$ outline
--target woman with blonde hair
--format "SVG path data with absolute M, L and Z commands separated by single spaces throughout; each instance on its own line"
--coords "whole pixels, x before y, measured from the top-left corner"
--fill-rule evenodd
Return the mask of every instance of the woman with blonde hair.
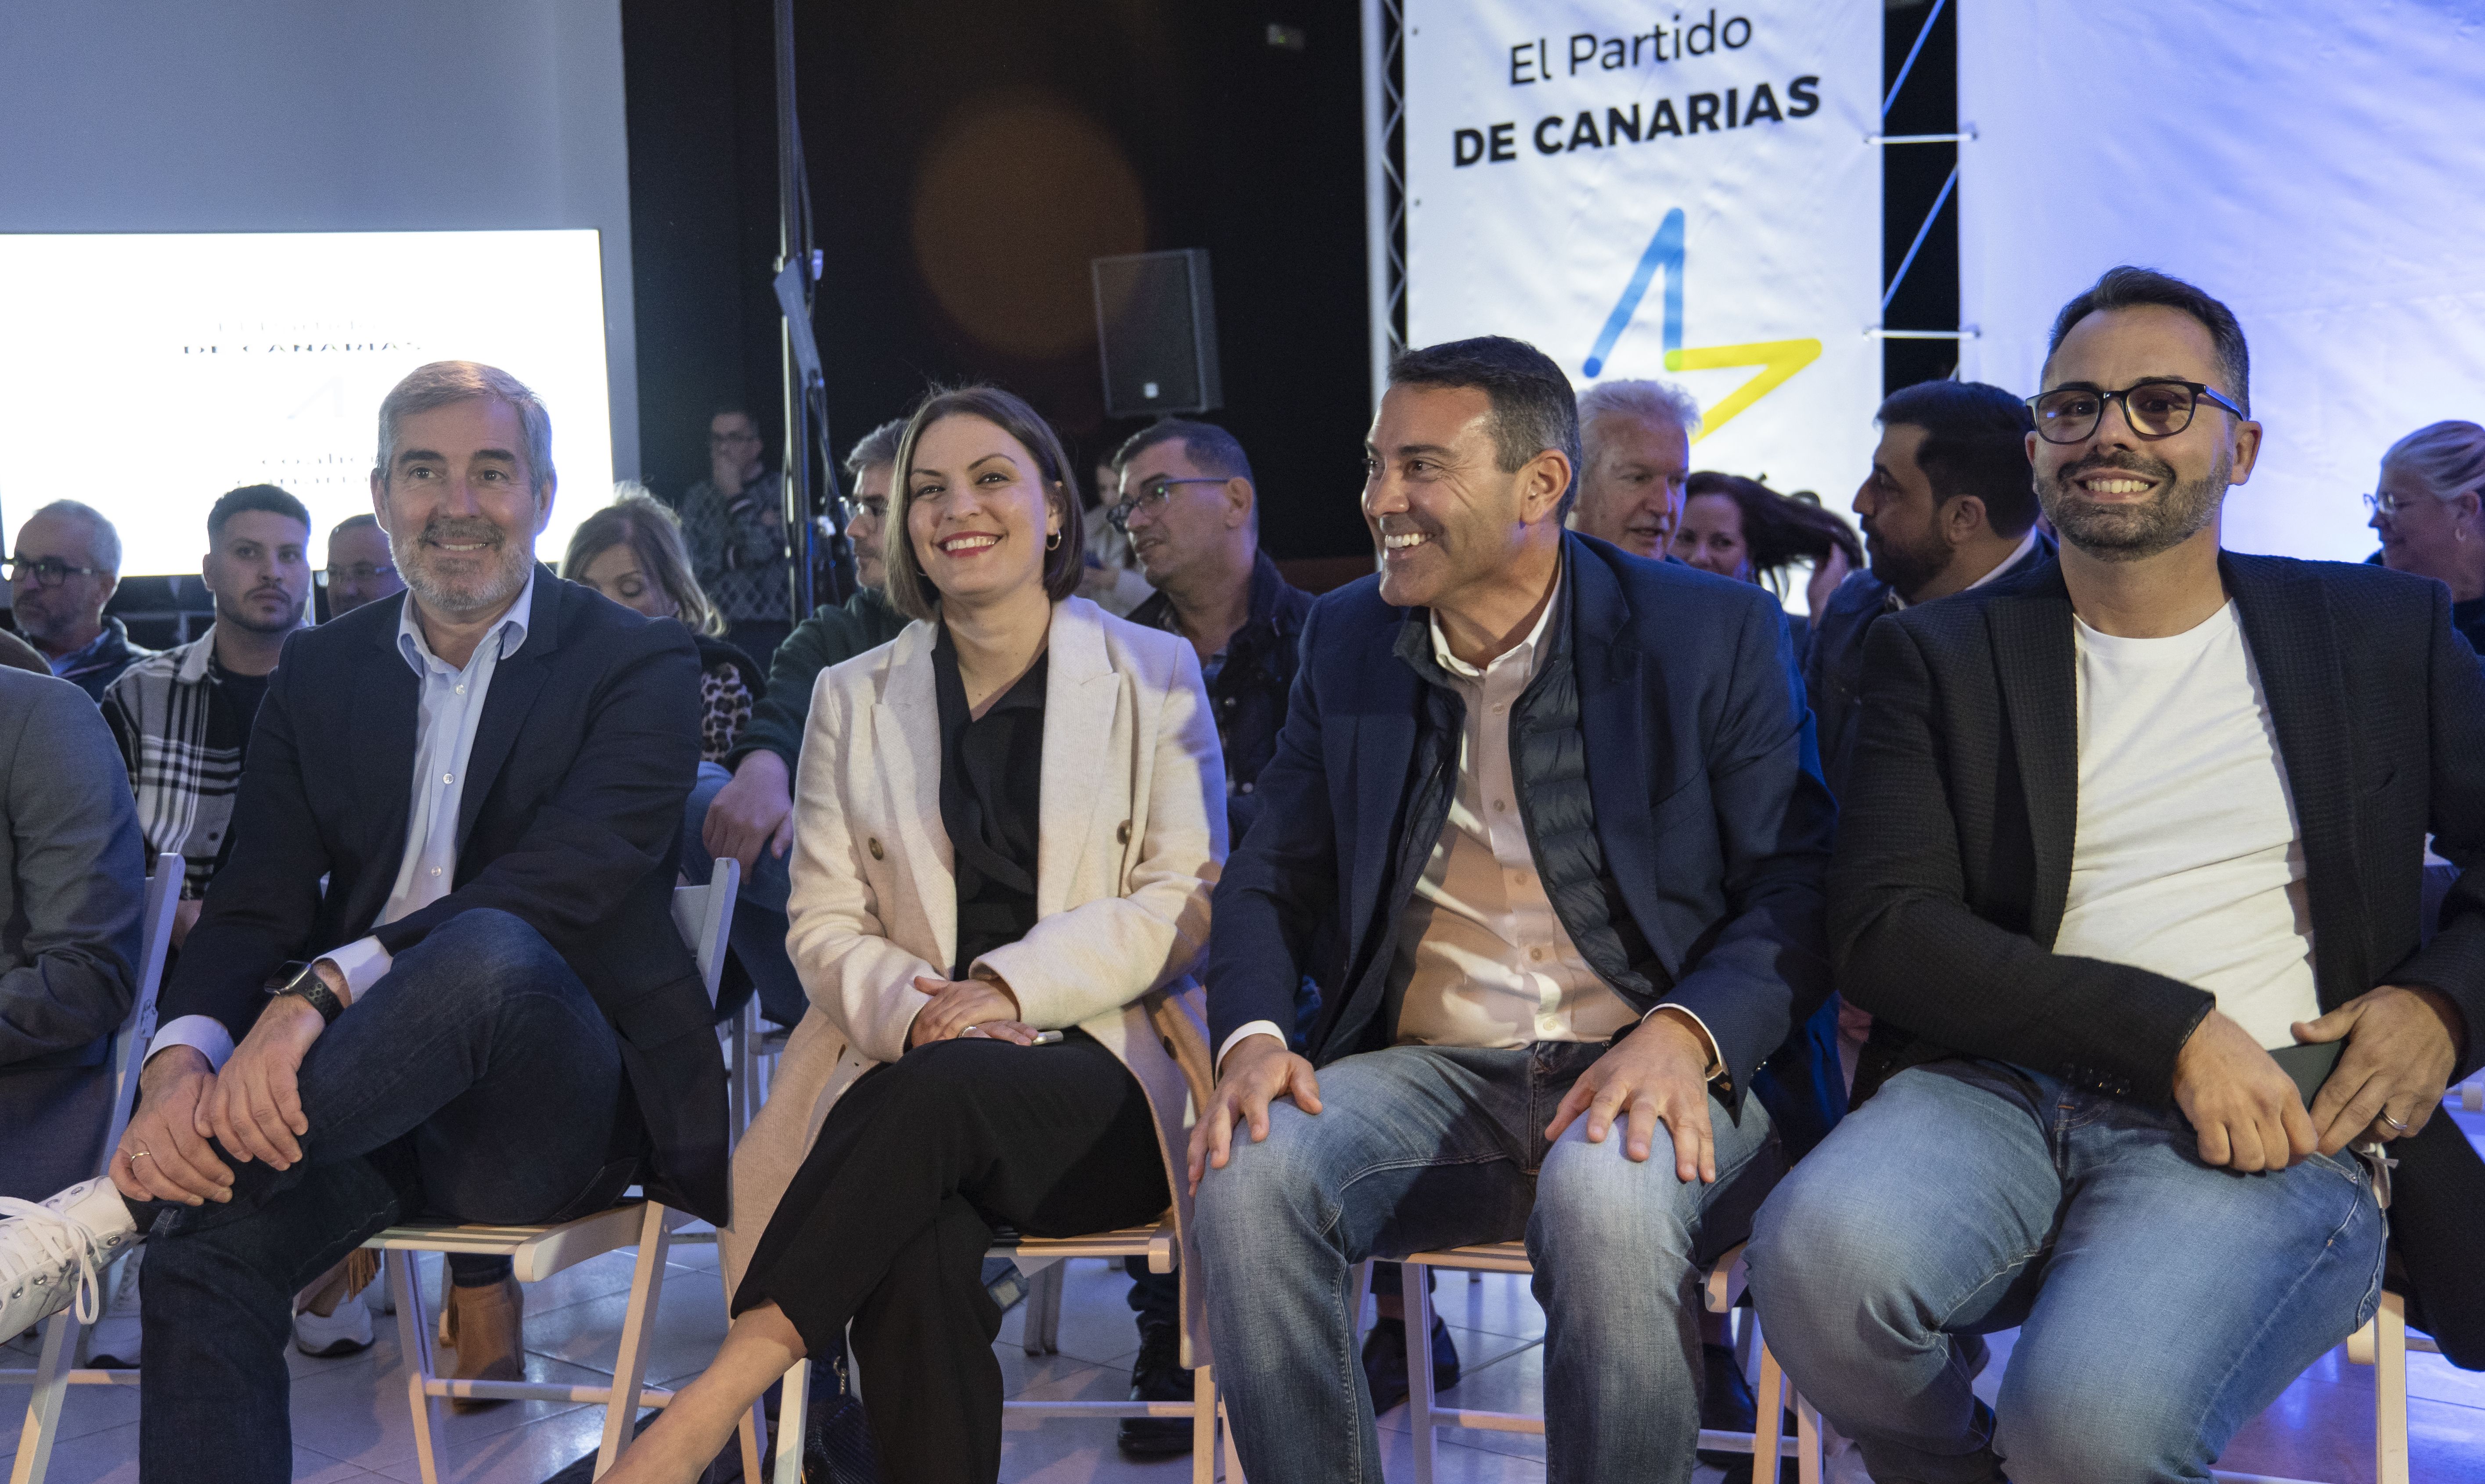
M 1150 1222 L 1171 1209 L 1185 1243 L 1185 1305 L 1201 1314 L 1181 1171 L 1189 1083 L 1177 1053 L 1205 1072 L 1202 992 L 1191 976 L 1207 947 L 1210 896 L 1226 850 L 1222 761 L 1195 654 L 1179 636 L 1125 623 L 1075 595 L 1085 558 L 1079 508 L 1055 434 L 1017 396 L 977 387 L 934 392 L 913 412 L 900 442 L 885 552 L 888 600 L 914 620 L 896 639 L 822 673 L 809 711 L 796 793 L 789 948 L 810 1002 L 734 1163 L 734 1223 L 722 1239 L 736 1318 L 717 1357 L 622 1458 L 609 1484 L 689 1484 L 715 1458 L 753 1401 L 799 1358 L 854 1344 L 880 1473 L 889 1479 L 991 1484 L 1000 1469 L 1002 1378 L 991 1346 L 1000 1321 L 980 1271 L 996 1228 L 1059 1237 Z
M 677 517 L 636 482 L 616 483 L 614 502 L 591 513 L 571 537 L 560 574 L 649 617 L 675 618 L 691 630 L 698 645 L 702 671 L 702 768 L 723 765 L 766 688 L 765 673 L 751 658 L 721 637 L 727 626 L 695 577 Z
M 2363 497 L 2382 545 L 2377 560 L 2392 570 L 2434 578 L 2450 587 L 2452 624 L 2474 649 L 2485 654 L 2485 426 L 2463 420 L 2442 420 L 2401 438 L 2384 454 L 2375 490 Z

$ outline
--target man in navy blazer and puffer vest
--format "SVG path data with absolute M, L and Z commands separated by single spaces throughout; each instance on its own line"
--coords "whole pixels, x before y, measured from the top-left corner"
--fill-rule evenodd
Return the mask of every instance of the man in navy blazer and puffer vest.
M 1736 1239 L 1787 1163 L 1843 1110 L 1834 1053 L 1808 1026 L 1829 990 L 1821 912 L 1834 809 L 1810 757 L 1810 726 L 1785 619 L 1763 590 L 1640 558 L 1562 529 L 1579 446 L 1573 395 L 1558 368 L 1530 346 L 1486 337 L 1402 356 L 1373 430 L 1363 510 L 1383 552 L 1383 571 L 1315 605 L 1279 752 L 1260 777 L 1263 819 L 1230 861 L 1215 903 L 1208 988 L 1219 1088 L 1193 1133 L 1191 1170 L 1221 1369 L 1246 1470 L 1266 1481 L 1379 1479 L 1377 1434 L 1349 1341 L 1348 1268 L 1368 1257 L 1525 1236 L 1547 1314 L 1548 1452 L 1557 1477 L 1689 1479 L 1698 1431 L 1696 1281 L 1706 1258 Z M 1348 961 L 1303 1058 L 1287 1052 L 1282 1033 L 1306 955 L 1324 925 L 1341 930 Z

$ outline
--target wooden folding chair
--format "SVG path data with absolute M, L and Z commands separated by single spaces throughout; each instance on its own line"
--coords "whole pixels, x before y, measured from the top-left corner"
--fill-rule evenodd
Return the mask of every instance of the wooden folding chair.
M 554 1225 L 506 1227 L 413 1222 L 388 1228 L 364 1245 L 404 1255 L 387 1264 L 395 1303 L 423 1484 L 438 1484 L 444 1449 L 439 1414 L 440 1398 L 602 1403 L 607 1414 L 593 1476 L 602 1477 L 629 1445 L 640 1407 L 669 1404 L 672 1392 L 644 1385 L 644 1370 L 671 1229 L 689 1218 L 651 1201 L 634 1200 L 591 1216 Z M 435 1372 L 432 1329 L 425 1312 L 413 1254 L 427 1253 L 506 1255 L 520 1283 L 538 1282 L 581 1261 L 627 1246 L 637 1246 L 637 1255 L 612 1385 L 596 1387 L 439 1378 Z M 710 885 L 676 887 L 671 902 L 672 919 L 693 950 L 702 984 L 714 1003 L 740 874 L 738 860 L 718 859 Z
M 1421 1253 L 1398 1260 L 1410 1269 L 1402 1287 L 1407 1348 L 1408 1404 L 1416 1484 L 1433 1484 L 1435 1474 L 1436 1431 L 1447 1426 L 1541 1435 L 1546 1430 L 1543 1415 L 1438 1407 L 1434 1390 L 1432 1342 L 1433 1304 L 1421 1271 L 1432 1268 L 1533 1275 L 1533 1265 L 1521 1242 L 1505 1242 Z M 1761 1356 L 1757 1431 L 1749 1434 L 1702 1429 L 1698 1446 L 1714 1451 L 1752 1452 L 1755 1456 L 1755 1484 L 1776 1484 L 1782 1456 L 1796 1458 L 1798 1484 L 1821 1484 L 1823 1462 L 1819 1414 L 1796 1393 L 1791 1399 L 1797 1415 L 1798 1437 L 1784 1440 L 1782 1414 L 1791 1389 L 1764 1338 L 1758 1337 L 1756 1315 L 1746 1310 L 1744 1320 L 1753 1326 Z M 1744 1247 L 1737 1245 L 1713 1262 L 1704 1285 L 1706 1307 L 1712 1313 L 1731 1314 L 1745 1288 Z M 1358 1277 L 1353 1309 L 1359 1316 L 1365 1282 Z
M 167 851 L 158 856 L 143 896 L 141 947 L 136 994 L 128 1016 L 113 1039 L 109 1065 L 115 1092 L 97 1174 L 108 1174 L 111 1159 L 132 1112 L 141 1058 L 155 1030 L 157 998 L 184 872 L 183 857 Z M 11 1484 L 34 1484 L 46 1476 L 68 1385 L 137 1386 L 138 1371 L 81 1368 L 72 1365 L 82 1327 L 72 1306 L 44 1322 L 38 1366 L 0 1370 L 0 1383 L 33 1385 L 11 1477 Z

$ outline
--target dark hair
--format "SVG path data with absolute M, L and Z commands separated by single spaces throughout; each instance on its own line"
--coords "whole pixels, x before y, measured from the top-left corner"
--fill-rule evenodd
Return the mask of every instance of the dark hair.
M 365 511 L 350 516 L 341 521 L 331 527 L 330 536 L 331 541 L 340 534 L 367 528 L 379 529 L 378 523 L 374 514 Z
M 211 507 L 205 522 L 211 545 L 220 540 L 226 526 L 234 515 L 251 511 L 273 513 L 298 522 L 305 527 L 306 539 L 312 523 L 306 507 L 291 494 L 274 484 L 256 484 L 236 488 L 220 497 Z
M 1904 424 L 1921 428 L 1926 434 L 1914 458 L 1930 482 L 1939 503 L 1972 494 L 1984 504 L 1988 524 L 1998 535 L 2020 537 L 2035 523 L 2038 513 L 2026 440 L 2034 422 L 2026 403 L 2004 389 L 1986 383 L 1945 381 L 1926 381 L 1900 389 L 1883 401 L 1874 418 L 1882 425 Z
M 1534 346 L 1515 338 L 1491 335 L 1402 352 L 1390 362 L 1388 385 L 1449 388 L 1477 388 L 1487 392 L 1492 411 L 1491 425 L 1500 471 L 1513 473 L 1547 448 L 1563 452 L 1570 462 L 1573 475 L 1554 513 L 1557 522 L 1568 516 L 1575 499 L 1581 446 L 1576 399 L 1570 382 L 1556 364 Z
M 1850 565 L 1861 569 L 1867 560 L 1859 538 L 1847 523 L 1821 505 L 1816 495 L 1809 491 L 1781 494 L 1758 480 L 1714 471 L 1698 471 L 1686 477 L 1685 501 L 1706 495 L 1732 498 L 1740 509 L 1744 542 L 1749 549 L 1755 579 L 1767 578 L 1774 588 L 1783 571 L 1796 560 L 1825 561 L 1833 548 L 1844 551 Z
M 2248 345 L 2236 317 L 2226 306 L 2191 283 L 2152 269 L 2120 264 L 2106 271 L 2093 285 L 2064 305 L 2053 325 L 2047 350 L 2048 364 L 2076 323 L 2095 312 L 2148 306 L 2167 307 L 2193 317 L 2209 331 L 2222 375 L 2230 385 L 2218 389 L 2229 394 L 2249 418 L 2250 412 Z
M 976 385 L 952 389 L 931 388 L 909 416 L 899 442 L 891 498 L 889 538 L 884 541 L 885 597 L 898 611 L 915 620 L 937 616 L 939 593 L 922 574 L 907 530 L 913 493 L 909 472 L 918 442 L 929 427 L 947 417 L 972 416 L 994 423 L 1021 444 L 1037 462 L 1037 473 L 1060 521 L 1060 538 L 1046 556 L 1043 572 L 1045 592 L 1056 604 L 1074 595 L 1083 575 L 1085 540 L 1082 506 L 1068 482 L 1068 460 L 1062 445 L 1051 426 L 1023 399 L 996 386 Z

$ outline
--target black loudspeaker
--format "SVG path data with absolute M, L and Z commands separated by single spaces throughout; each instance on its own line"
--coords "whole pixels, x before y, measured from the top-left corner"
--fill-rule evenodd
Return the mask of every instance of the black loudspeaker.
M 1106 412 L 1115 418 L 1205 412 L 1222 406 L 1209 256 L 1203 248 L 1096 258 L 1091 261 Z

